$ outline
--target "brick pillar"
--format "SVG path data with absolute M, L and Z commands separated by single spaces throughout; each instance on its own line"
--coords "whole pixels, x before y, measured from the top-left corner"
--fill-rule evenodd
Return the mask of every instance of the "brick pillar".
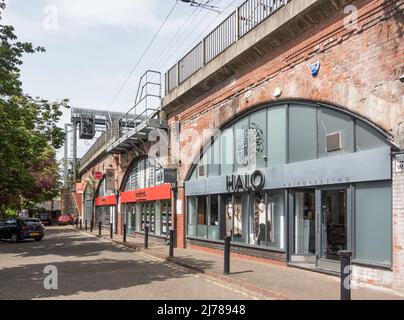
M 122 210 L 120 202 L 118 202 L 117 211 L 117 233 L 118 235 L 122 235 L 122 222 L 123 224 L 122 217 Z
M 393 289 L 402 293 L 404 293 L 404 172 L 394 172 L 393 175 Z M 393 171 L 395 168 L 395 164 L 393 164 Z
M 179 213 L 178 210 L 179 209 L 177 206 L 176 227 L 176 243 L 177 247 L 181 248 L 185 248 L 185 231 L 186 233 L 185 224 L 185 202 L 184 189 L 180 187 L 179 189 L 178 187 L 178 197 L 177 201 L 181 201 L 181 205 L 180 207 L 181 211 Z M 176 205 L 178 204 L 173 204 Z

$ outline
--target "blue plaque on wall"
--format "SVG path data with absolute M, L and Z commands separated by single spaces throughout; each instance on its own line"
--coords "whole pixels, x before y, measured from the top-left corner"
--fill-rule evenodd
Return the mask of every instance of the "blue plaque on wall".
M 316 77 L 318 74 L 320 67 L 320 62 L 318 61 L 316 62 L 311 64 L 310 67 L 310 71 L 313 77 Z

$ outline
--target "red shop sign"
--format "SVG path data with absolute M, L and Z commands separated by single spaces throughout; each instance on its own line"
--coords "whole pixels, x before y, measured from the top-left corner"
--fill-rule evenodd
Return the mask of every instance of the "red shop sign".
M 144 201 L 150 201 L 170 199 L 171 197 L 171 184 L 163 184 L 158 186 L 142 189 L 135 190 L 131 191 L 121 192 L 121 203 L 139 202 Z

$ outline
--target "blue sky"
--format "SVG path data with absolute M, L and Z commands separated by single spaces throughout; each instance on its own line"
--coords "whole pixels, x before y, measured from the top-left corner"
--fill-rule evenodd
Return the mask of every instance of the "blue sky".
M 114 103 L 110 105 L 112 99 L 138 60 L 160 25 L 175 3 L 175 0 L 114 0 L 8 0 L 2 23 L 14 25 L 18 39 L 46 47 L 46 52 L 24 57 L 24 63 L 22 67 L 22 79 L 25 92 L 33 96 L 38 96 L 51 100 L 69 98 L 71 106 L 76 107 L 91 108 L 125 112 L 130 108 L 136 92 L 136 88 L 140 75 L 146 70 L 152 67 L 164 74 L 176 61 L 238 6 L 244 0 L 215 0 L 209 1 L 218 7 L 222 14 L 206 10 L 196 9 L 183 2 L 178 3 L 169 19 L 152 46 Z M 92 142 L 81 141 L 79 145 L 78 156 L 82 155 Z M 70 112 L 65 112 L 61 125 L 70 120 Z M 58 159 L 63 155 L 59 151 Z

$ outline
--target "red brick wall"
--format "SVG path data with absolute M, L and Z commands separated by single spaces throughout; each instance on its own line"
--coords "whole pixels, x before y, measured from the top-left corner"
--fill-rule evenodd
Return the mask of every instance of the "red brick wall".
M 404 65 L 402 57 L 404 50 L 404 43 L 399 20 L 402 13 L 397 1 L 377 0 L 363 0 L 352 3 L 358 7 L 358 29 L 348 31 L 344 26 L 345 15 L 343 9 L 303 35 L 260 60 L 253 66 L 230 79 L 220 88 L 213 89 L 202 97 L 196 98 L 194 103 L 186 106 L 176 115 L 181 124 L 181 133 L 188 129 L 194 129 L 201 135 L 204 128 L 220 128 L 244 111 L 265 103 L 282 100 L 301 99 L 326 102 L 349 110 L 368 119 L 385 130 L 399 143 L 404 143 L 404 128 L 403 85 L 398 78 L 404 73 Z M 180 142 L 180 154 L 187 154 L 194 157 L 198 154 L 189 149 L 197 143 L 188 136 L 182 136 Z M 321 62 L 320 72 L 316 78 L 311 77 L 309 65 L 317 60 Z M 180 179 L 184 179 L 191 165 L 183 164 L 180 168 Z M 273 97 L 276 88 L 282 89 L 282 95 L 278 98 Z M 251 95 L 248 99 L 245 93 L 251 89 Z M 174 122 L 174 117 L 170 117 L 170 123 Z
M 181 248 L 185 248 L 185 241 L 186 229 L 185 231 L 186 225 L 185 204 L 185 198 L 184 189 L 179 187 L 178 192 L 178 200 L 181 201 L 181 212 L 180 214 L 177 210 L 176 223 L 176 243 L 177 247 Z
M 301 36 L 272 52 L 247 69 L 236 74 L 226 82 L 195 99 L 192 103 L 182 106 L 176 114 L 170 116 L 169 124 L 179 121 L 181 128 L 179 155 L 186 155 L 192 160 L 199 156 L 200 148 L 208 142 L 195 140 L 187 130 L 195 130 L 201 138 L 204 128 L 222 128 L 230 121 L 245 111 L 261 105 L 277 101 L 304 100 L 323 102 L 342 108 L 367 119 L 386 131 L 400 147 L 404 149 L 404 85 L 399 79 L 404 73 L 404 45 L 402 27 L 400 23 L 404 18 L 402 1 L 378 0 L 358 0 L 353 3 L 358 9 L 358 28 L 350 31 L 344 27 L 345 14 L 342 10 L 306 32 Z M 367 279 L 367 283 L 375 283 L 404 292 L 404 242 L 403 179 L 402 174 L 395 174 L 393 180 L 393 273 L 387 270 L 375 273 L 376 269 L 356 268 L 355 277 L 360 280 Z M 191 169 L 191 164 L 182 162 L 179 167 L 180 186 Z M 320 60 L 321 66 L 318 76 L 314 78 L 310 73 L 309 65 Z M 182 244 L 181 231 L 185 234 L 184 219 L 177 220 L 178 240 Z M 281 96 L 277 98 L 273 94 L 278 87 L 282 90 Z M 175 140 L 171 138 L 171 149 L 175 148 Z

